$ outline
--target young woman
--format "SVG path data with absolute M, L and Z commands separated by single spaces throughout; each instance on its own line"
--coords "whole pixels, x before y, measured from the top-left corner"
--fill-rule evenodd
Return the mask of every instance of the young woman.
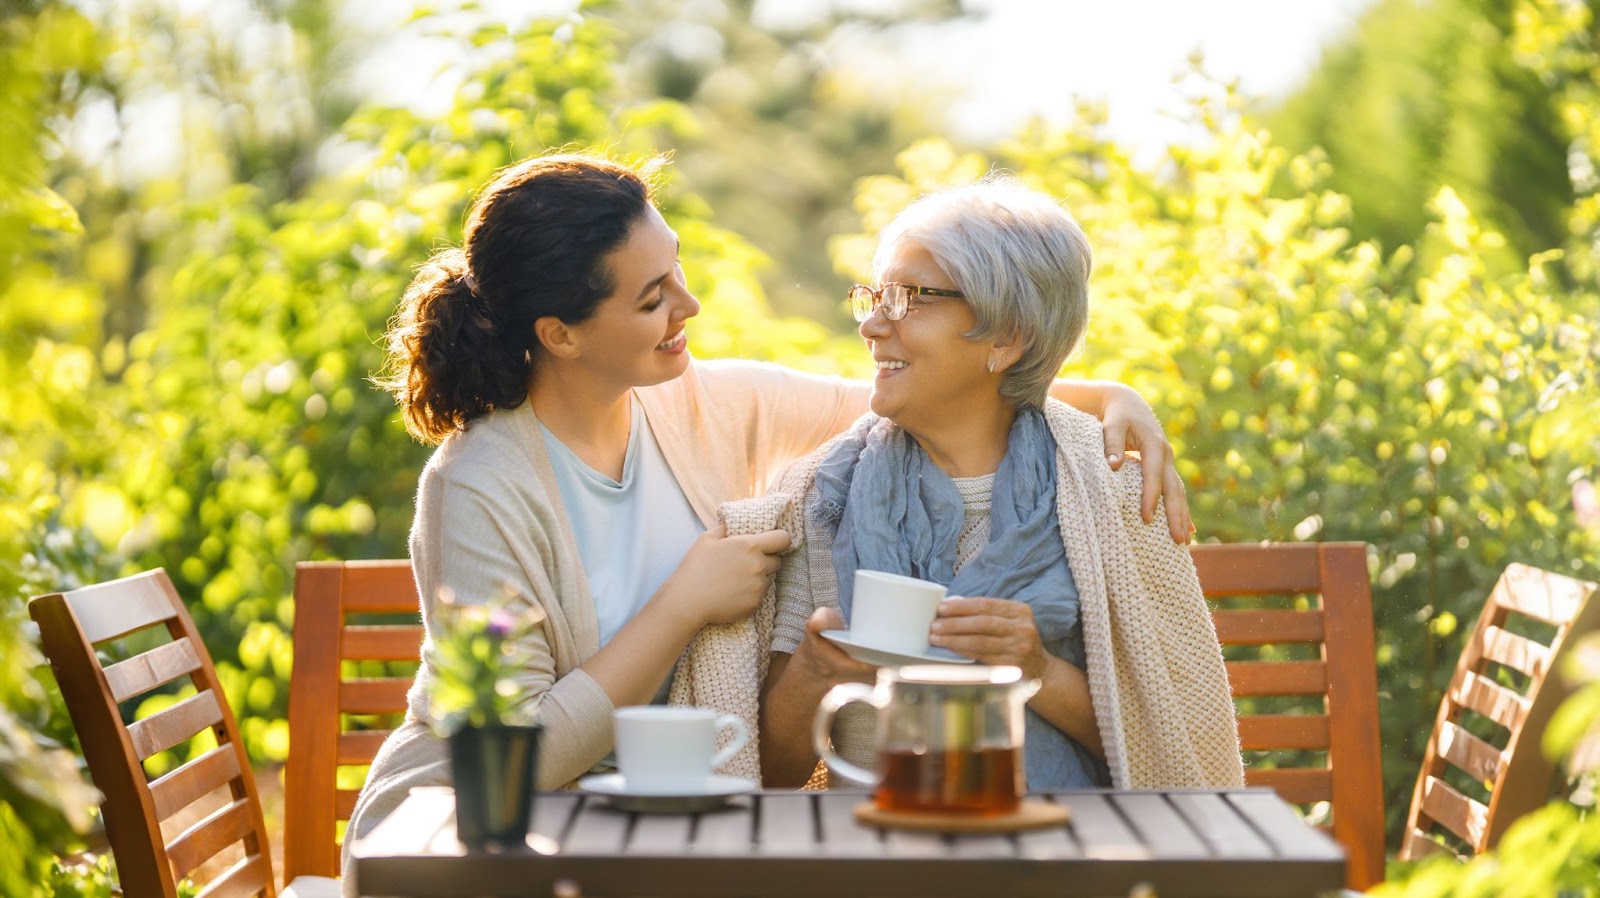
M 756 494 L 783 464 L 815 448 L 866 410 L 869 385 L 745 361 L 697 362 L 689 354 L 684 325 L 700 308 L 684 281 L 676 235 L 654 206 L 649 183 L 634 170 L 595 157 L 566 155 L 533 158 L 504 170 L 483 189 L 468 217 L 463 248 L 441 251 L 422 268 L 406 293 L 390 333 L 392 373 L 388 381 L 412 433 L 439 446 L 421 476 L 410 546 L 425 626 L 431 635 L 441 594 L 472 602 L 507 593 L 525 613 L 541 618 L 518 686 L 545 728 L 538 777 L 541 788 L 564 787 L 599 764 L 611 750 L 613 708 L 650 702 L 660 694 L 685 646 L 702 626 L 749 616 L 766 589 L 790 538 L 782 530 L 729 538 L 713 521 L 719 502 Z M 347 845 L 393 809 L 413 785 L 448 783 L 445 744 L 430 729 L 426 705 L 430 672 L 425 661 L 410 694 L 410 712 L 373 764 L 351 821 Z M 1062 383 L 1057 393 L 1107 419 L 1108 445 L 1141 449 L 1152 495 L 1165 492 L 1174 539 L 1188 540 L 1187 511 L 1161 428 L 1138 394 L 1119 385 Z

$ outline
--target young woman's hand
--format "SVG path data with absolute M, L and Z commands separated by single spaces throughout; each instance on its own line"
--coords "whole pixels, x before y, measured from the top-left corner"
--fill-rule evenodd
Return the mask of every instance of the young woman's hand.
M 1010 665 L 1020 667 L 1025 677 L 1042 678 L 1050 660 L 1037 631 L 1030 606 L 1023 602 L 989 597 L 959 597 L 945 600 L 939 606 L 938 615 L 930 628 L 930 642 L 987 665 Z
M 773 530 L 750 535 L 727 536 L 725 526 L 717 525 L 699 536 L 665 586 L 675 607 L 694 618 L 696 625 L 736 622 L 752 615 L 780 565 L 779 554 L 790 547 L 790 537 L 785 530 Z
M 1127 450 L 1137 451 L 1140 457 L 1144 484 L 1141 507 L 1143 519 L 1148 523 L 1153 520 L 1158 500 L 1163 500 L 1169 530 L 1175 542 L 1187 545 L 1194 530 L 1183 483 L 1176 469 L 1173 449 L 1151 407 L 1137 392 L 1125 386 L 1115 385 L 1105 400 L 1102 417 L 1105 453 L 1113 471 L 1121 468 Z

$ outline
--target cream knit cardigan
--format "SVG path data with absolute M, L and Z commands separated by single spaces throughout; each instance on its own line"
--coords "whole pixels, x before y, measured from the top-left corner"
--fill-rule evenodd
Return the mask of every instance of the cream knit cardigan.
M 1244 783 L 1236 718 L 1219 644 L 1189 553 L 1171 540 L 1161 514 L 1149 525 L 1139 515 L 1143 475 L 1136 464 L 1114 473 L 1104 462 L 1102 430 L 1096 419 L 1051 399 L 1044 412 L 1057 446 L 1057 497 L 1061 539 L 1078 588 L 1092 702 L 1115 788 L 1141 789 L 1238 786 Z M 837 586 L 824 534 L 813 533 L 806 515 L 796 515 L 789 496 L 811 497 L 816 468 L 828 449 L 823 447 L 785 470 L 770 497 L 724 505 L 723 516 L 769 526 L 782 514 L 796 538 L 784 566 L 809 565 L 811 607 L 778 609 L 772 590 L 753 620 L 701 631 L 673 689 L 673 701 L 711 706 L 745 717 L 755 745 L 758 715 L 749 681 L 766 670 L 765 647 L 792 652 L 812 608 L 838 605 Z M 746 776 L 759 776 L 759 759 L 749 746 L 727 770 Z
M 528 702 L 536 702 L 543 730 L 538 777 L 540 789 L 568 787 L 613 747 L 612 704 L 605 691 L 578 667 L 598 650 L 599 640 L 593 600 L 531 403 L 479 417 L 440 444 L 421 475 L 410 544 L 425 630 L 432 632 L 436 599 L 443 588 L 468 601 L 494 595 L 508 584 L 525 614 L 543 619 L 527 647 L 534 659 L 517 680 Z M 673 474 L 695 512 L 710 527 L 720 503 L 762 490 L 778 469 L 838 433 L 866 409 L 869 385 L 836 378 L 805 375 L 762 362 L 693 362 L 685 374 L 666 383 L 633 391 Z M 427 703 L 429 670 L 424 663 L 409 694 L 407 719 L 385 742 L 371 768 L 351 819 L 346 846 L 367 832 L 398 805 L 413 786 L 449 784 L 446 743 L 431 731 Z

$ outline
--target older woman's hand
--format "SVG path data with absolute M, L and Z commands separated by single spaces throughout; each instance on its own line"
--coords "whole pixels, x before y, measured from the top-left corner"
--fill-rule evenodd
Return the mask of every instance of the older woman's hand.
M 1042 645 L 1030 607 L 1026 603 L 991 597 L 959 597 L 946 600 L 940 604 L 937 617 L 930 628 L 930 642 L 988 665 L 1011 665 L 1019 667 L 1028 678 L 1040 678 L 1044 676 L 1050 657 Z
M 1104 405 L 1102 418 L 1106 456 L 1113 470 L 1120 469 L 1127 449 L 1137 451 L 1140 457 L 1144 484 L 1141 508 L 1143 519 L 1148 523 L 1153 521 L 1158 500 L 1163 500 L 1170 533 L 1176 543 L 1187 544 L 1194 530 L 1183 483 L 1176 470 L 1173 450 L 1153 410 L 1137 392 L 1123 385 L 1116 385 L 1117 389 L 1110 390 Z
M 874 682 L 877 670 L 875 666 L 854 660 L 833 643 L 820 635 L 824 631 L 845 629 L 845 622 L 837 610 L 825 607 L 816 609 L 807 621 L 805 638 L 794 654 L 788 667 L 798 674 L 828 687 L 844 682 Z

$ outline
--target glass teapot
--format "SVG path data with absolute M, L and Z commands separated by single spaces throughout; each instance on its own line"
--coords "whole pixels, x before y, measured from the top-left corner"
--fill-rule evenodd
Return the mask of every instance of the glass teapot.
M 859 782 L 876 782 L 875 803 L 883 811 L 1002 815 L 1017 811 L 1025 786 L 1023 759 L 1026 702 L 1041 687 L 1038 679 L 1024 679 L 1020 669 L 1013 666 L 920 665 L 879 669 L 876 684 L 847 683 L 834 686 L 821 701 L 813 726 L 813 747 L 832 770 Z M 864 702 L 878 709 L 877 743 L 878 769 L 875 774 L 845 760 L 833 751 L 831 736 L 833 721 L 839 709 L 853 702 Z

